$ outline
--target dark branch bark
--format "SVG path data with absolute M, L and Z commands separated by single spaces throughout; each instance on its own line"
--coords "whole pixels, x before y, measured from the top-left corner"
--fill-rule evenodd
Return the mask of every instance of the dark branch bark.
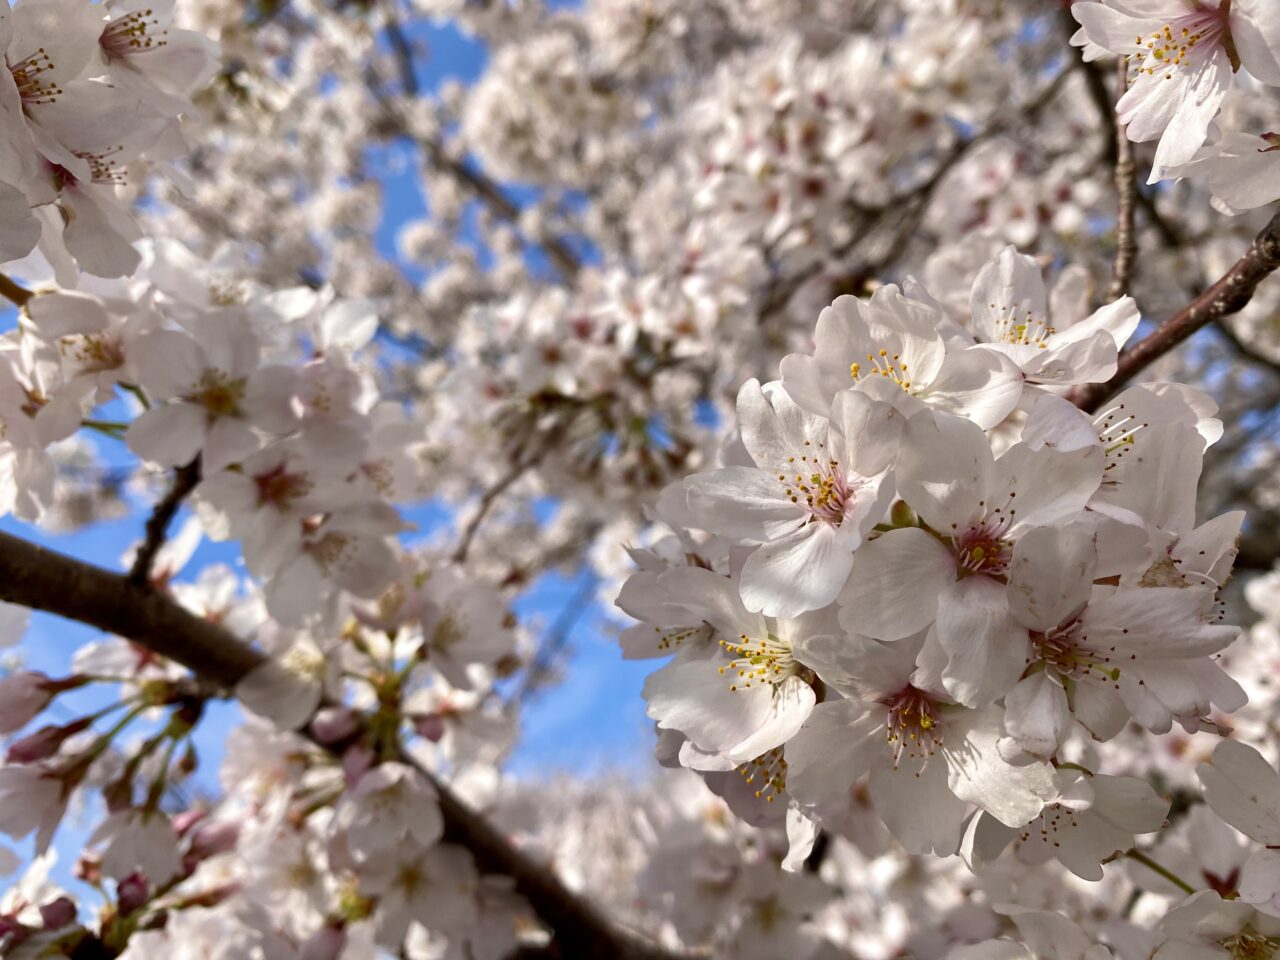
M 189 668 L 197 677 L 228 691 L 266 658 L 224 628 L 193 615 L 164 594 L 117 574 L 44 548 L 8 534 L 0 533 L 0 600 L 48 612 L 116 634 Z M 461 802 L 444 784 L 436 782 L 446 827 L 445 840 L 468 848 L 482 871 L 513 877 L 517 889 L 551 930 L 564 957 L 628 960 L 669 960 L 674 955 L 651 946 L 629 932 L 618 929 L 588 901 L 569 891 L 547 867 L 512 846 L 502 833 Z
M 145 525 L 145 537 L 138 549 L 129 573 L 129 580 L 136 585 L 148 584 L 154 559 L 166 540 L 169 527 L 181 504 L 199 482 L 201 477 L 200 460 L 198 455 L 192 462 L 175 470 L 170 490 L 155 506 Z
M 0 274 L 0 295 L 9 300 L 18 307 L 24 306 L 32 297 L 33 293 L 20 286 L 4 274 Z
M 1258 286 L 1280 267 L 1280 214 L 1277 214 L 1256 238 L 1244 256 L 1216 283 L 1182 310 L 1162 323 L 1154 332 L 1121 354 L 1116 375 L 1105 384 L 1091 384 L 1077 389 L 1070 395 L 1073 402 L 1084 411 L 1093 412 L 1106 400 L 1120 390 L 1129 380 L 1203 327 L 1239 312 L 1250 302 Z

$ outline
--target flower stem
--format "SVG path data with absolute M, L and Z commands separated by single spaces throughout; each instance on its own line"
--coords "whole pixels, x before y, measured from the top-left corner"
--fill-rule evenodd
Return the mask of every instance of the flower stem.
M 1126 852 L 1125 856 L 1142 864 L 1163 878 L 1188 894 L 1197 893 L 1196 889 L 1171 871 L 1164 867 L 1136 848 L 1132 848 Z

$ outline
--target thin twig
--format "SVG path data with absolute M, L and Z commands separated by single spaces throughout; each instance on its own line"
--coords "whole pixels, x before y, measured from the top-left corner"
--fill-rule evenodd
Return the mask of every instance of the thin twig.
M 200 459 L 198 455 L 193 461 L 175 470 L 171 487 L 164 497 L 157 502 L 145 525 L 145 536 L 136 553 L 128 576 L 130 581 L 138 586 L 146 585 L 150 580 L 152 564 L 165 542 L 169 526 L 183 501 L 192 491 L 201 479 Z
M 471 546 L 481 524 L 497 499 L 504 493 L 532 466 L 532 462 L 518 460 L 481 495 L 476 510 L 469 519 L 460 536 L 459 541 L 451 557 L 452 562 L 459 564 L 465 562 Z
M 414 97 L 418 96 L 420 89 L 417 77 L 414 50 L 399 21 L 395 16 L 389 14 L 387 18 L 385 28 L 389 44 L 396 58 L 403 93 Z
M 511 708 L 523 705 L 529 698 L 549 677 L 556 660 L 567 644 L 580 618 L 590 606 L 599 585 L 598 577 L 590 573 L 572 594 L 554 621 L 547 630 L 526 670 L 519 686 L 507 700 L 506 705 Z
M 413 140 L 423 151 L 429 164 L 435 169 L 448 175 L 468 189 L 495 214 L 504 220 L 518 227 L 523 210 L 509 198 L 498 183 L 479 171 L 472 168 L 463 160 L 452 157 L 442 142 L 436 138 L 418 136 L 412 132 L 412 125 L 383 88 L 375 72 L 369 69 L 365 74 L 370 91 L 382 109 L 386 124 L 393 130 Z M 552 236 L 525 239 L 541 248 L 566 282 L 572 282 L 582 268 L 582 262 L 563 238 Z
M 22 307 L 34 296 L 32 292 L 22 287 L 4 274 L 0 274 L 0 295 L 9 300 L 17 306 Z
M 1112 279 L 1105 293 L 1105 300 L 1110 304 L 1129 293 L 1137 252 L 1137 240 L 1135 230 L 1135 169 L 1133 145 L 1129 139 L 1126 125 L 1116 122 L 1115 127 L 1115 153 L 1114 180 L 1117 198 L 1116 243 Z M 1122 94 L 1127 82 L 1128 63 L 1121 59 L 1118 74 Z
M 1264 354 L 1243 340 L 1225 319 L 1218 319 L 1215 324 L 1217 329 L 1237 353 L 1252 363 L 1265 368 L 1272 373 L 1280 375 L 1280 363 Z
M 1221 279 L 1182 310 L 1162 323 L 1153 333 L 1120 355 L 1116 374 L 1107 383 L 1086 385 L 1073 391 L 1070 398 L 1082 410 L 1092 412 L 1136 375 L 1203 327 L 1239 312 L 1250 302 L 1258 286 L 1280 267 L 1280 214 L 1277 214 L 1256 238 L 1246 253 Z

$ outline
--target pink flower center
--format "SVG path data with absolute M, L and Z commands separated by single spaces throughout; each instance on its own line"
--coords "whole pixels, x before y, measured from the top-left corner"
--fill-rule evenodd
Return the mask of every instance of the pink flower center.
M 938 712 L 938 707 L 927 694 L 909 685 L 883 702 L 888 708 L 886 720 L 886 739 L 893 753 L 894 767 L 898 766 L 904 753 L 910 759 L 928 761 L 943 745 L 943 731 Z
M 100 46 L 109 59 L 121 59 L 139 53 L 160 48 L 166 45 L 165 31 L 159 29 L 159 21 L 154 17 L 151 9 L 130 13 L 109 23 L 100 37 Z
M 855 492 L 838 461 L 831 459 L 824 460 L 816 455 L 804 454 L 788 458 L 788 468 L 796 470 L 791 476 L 780 472 L 777 476 L 791 502 L 806 509 L 814 520 L 839 526 L 853 506 Z M 811 441 L 805 441 L 806 448 L 812 446 Z

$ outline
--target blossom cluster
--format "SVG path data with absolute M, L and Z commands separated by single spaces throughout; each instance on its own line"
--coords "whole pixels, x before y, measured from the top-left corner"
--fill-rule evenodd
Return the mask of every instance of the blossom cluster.
M 972 286 L 970 324 L 952 326 L 923 286 L 881 286 L 870 299 L 838 298 L 819 318 L 812 351 L 784 357 L 776 382 L 747 381 L 737 396 L 737 433 L 722 452 L 722 467 L 692 476 L 670 492 L 668 520 L 697 545 L 674 560 L 659 551 L 624 585 L 618 603 L 641 622 L 622 637 L 626 656 L 673 658 L 649 678 L 644 692 L 669 762 L 746 783 L 723 794 L 748 817 L 763 803 L 786 809 L 795 866 L 806 856 L 819 827 L 839 832 L 863 788 L 886 827 L 909 852 L 990 861 L 1011 845 L 1036 847 L 1087 880 L 1101 877 L 1100 864 L 1161 825 L 1168 806 L 1147 784 L 1098 771 L 1093 750 L 1133 723 L 1154 734 L 1207 728 L 1245 702 L 1244 692 L 1214 660 L 1239 633 L 1224 623 L 1219 593 L 1230 574 L 1243 515 L 1231 512 L 1197 526 L 1194 502 L 1203 451 L 1222 434 L 1211 399 L 1176 383 L 1131 386 L 1089 415 L 1063 396 L 1069 386 L 1108 381 L 1140 317 L 1128 297 L 1088 312 L 1089 291 L 1067 270 L 1049 294 L 1036 261 L 1008 247 L 982 268 Z
M 4 142 L 0 157 L 0 197 L 6 225 L 0 259 L 11 260 L 27 255 L 38 243 L 65 283 L 73 286 L 77 266 L 93 275 L 109 277 L 127 276 L 138 266 L 139 256 L 131 244 L 144 236 L 131 214 L 131 197 L 116 188 L 130 184 L 129 170 L 145 163 L 164 169 L 188 151 L 179 118 L 194 113 L 190 95 L 207 83 L 219 67 L 218 46 L 198 32 L 173 26 L 173 0 L 152 3 L 135 0 L 97 4 L 84 0 L 51 2 L 28 2 L 0 8 L 0 43 L 7 69 L 0 71 L 0 113 Z

